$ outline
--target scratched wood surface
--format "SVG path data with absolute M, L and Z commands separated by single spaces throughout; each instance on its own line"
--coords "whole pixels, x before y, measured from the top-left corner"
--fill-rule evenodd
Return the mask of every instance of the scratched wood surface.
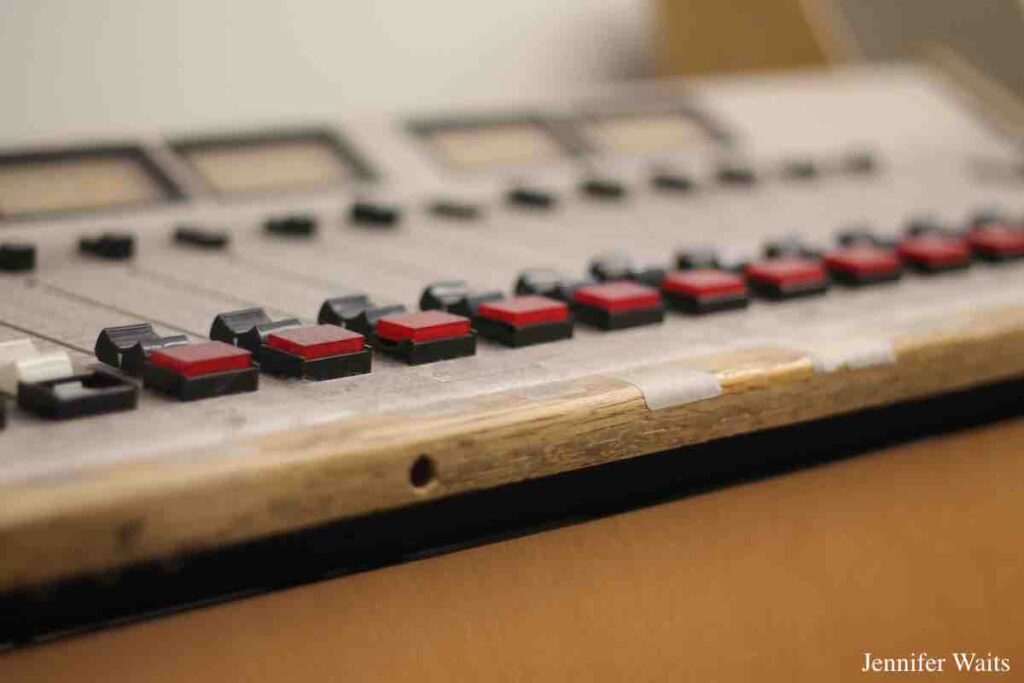
M 1019 608 L 1024 582 L 1024 546 L 1018 543 L 1024 480 L 1024 419 L 892 448 L 835 463 L 543 533 L 25 649 L 0 656 L 0 679 L 16 681 L 62 680 L 72 672 L 81 680 L 194 681 L 248 680 L 531 681 L 713 680 L 863 681 L 864 652 L 892 658 L 922 651 L 946 659 L 945 675 L 921 674 L 929 680 L 1013 680 L 1024 659 L 1024 615 Z M 1010 658 L 1013 671 L 1001 676 L 952 673 L 951 651 Z M 877 675 L 880 680 L 906 679 L 908 674 Z

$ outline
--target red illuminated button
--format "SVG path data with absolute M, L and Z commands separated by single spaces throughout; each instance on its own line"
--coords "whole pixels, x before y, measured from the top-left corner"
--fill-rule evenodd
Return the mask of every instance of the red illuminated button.
M 826 280 L 827 274 L 823 263 L 815 260 L 795 259 L 778 259 L 758 263 L 748 266 L 746 273 L 748 279 L 760 283 L 783 287 L 821 284 Z
M 266 346 L 310 360 L 359 352 L 365 348 L 365 337 L 359 333 L 333 325 L 319 325 L 284 329 L 268 335 L 265 342 Z
M 504 323 L 517 327 L 523 327 L 541 324 L 562 322 L 568 319 L 569 311 L 566 303 L 540 296 L 529 295 L 481 304 L 476 312 L 479 317 Z
M 875 281 L 896 278 L 902 273 L 902 263 L 896 253 L 890 250 L 868 245 L 859 245 L 830 252 L 823 257 L 828 268 L 840 279 L 846 279 L 858 281 Z
M 151 352 L 148 362 L 188 378 L 230 371 L 247 369 L 252 367 L 251 352 L 219 341 L 212 341 L 173 347 Z
M 610 313 L 626 312 L 652 308 L 657 308 L 661 306 L 661 299 L 658 290 L 632 282 L 624 281 L 619 281 L 586 286 L 582 287 L 575 292 L 574 299 L 577 304 L 601 309 Z
M 970 232 L 967 239 L 971 247 L 982 256 L 993 258 L 1014 258 L 1024 256 L 1024 230 L 1010 228 L 1003 225 L 993 225 L 980 227 Z
M 668 274 L 662 282 L 662 290 L 668 293 L 692 297 L 710 297 L 743 296 L 747 294 L 747 285 L 741 276 L 724 271 L 712 269 L 702 269 L 700 270 L 687 270 Z
M 377 324 L 377 335 L 382 339 L 395 342 L 405 341 L 424 342 L 462 337 L 471 334 L 470 319 L 438 310 L 430 310 L 386 317 L 380 319 Z
M 926 270 L 943 270 L 965 266 L 970 263 L 971 253 L 968 243 L 964 240 L 931 235 L 919 237 L 908 238 L 899 245 L 899 256 L 913 265 Z

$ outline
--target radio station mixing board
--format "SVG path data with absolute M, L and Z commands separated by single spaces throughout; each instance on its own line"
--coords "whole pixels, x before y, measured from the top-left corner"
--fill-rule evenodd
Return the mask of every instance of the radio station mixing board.
M 201 550 L 699 442 L 1017 377 L 1024 371 L 1024 206 L 1014 146 L 961 105 L 937 77 L 909 66 L 875 70 L 624 86 L 529 102 L 466 103 L 448 111 L 352 116 L 314 124 L 35 141 L 7 140 L 0 155 L 0 379 L 5 427 L 0 434 L 0 587 L 9 590 Z

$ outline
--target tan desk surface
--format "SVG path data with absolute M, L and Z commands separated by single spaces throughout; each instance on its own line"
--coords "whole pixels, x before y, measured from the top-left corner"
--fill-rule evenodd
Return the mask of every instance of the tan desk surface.
M 1000 681 L 1024 676 L 1024 418 L 948 437 L 908 445 L 762 482 L 739 486 L 586 524 L 23 650 L 0 657 L 0 680 L 252 680 L 397 680 L 420 681 L 493 680 L 861 680 L 879 677 L 860 673 L 865 650 L 893 658 L 924 650 L 952 662 L 951 651 L 963 650 L 1009 657 L 1013 670 Z M 982 675 L 953 675 L 963 680 L 991 680 Z

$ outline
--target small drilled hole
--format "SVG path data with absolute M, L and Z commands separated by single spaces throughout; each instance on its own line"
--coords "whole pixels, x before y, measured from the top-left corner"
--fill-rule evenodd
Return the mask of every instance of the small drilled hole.
M 423 489 L 435 483 L 436 479 L 436 466 L 432 458 L 426 455 L 421 455 L 415 460 L 410 469 L 409 476 L 410 482 L 412 486 L 418 489 Z

